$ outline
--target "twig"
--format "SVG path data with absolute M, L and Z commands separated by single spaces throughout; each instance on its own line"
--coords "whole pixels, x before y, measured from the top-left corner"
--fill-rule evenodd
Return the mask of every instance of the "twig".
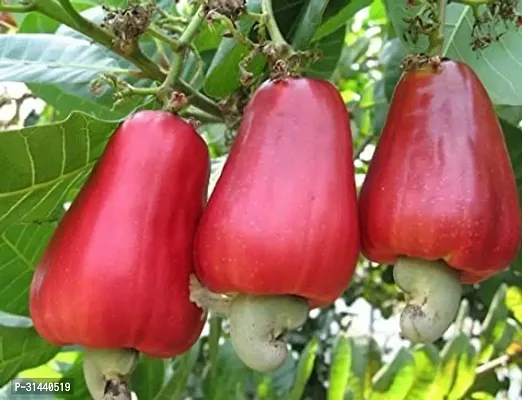
M 353 160 L 357 160 L 365 149 L 372 141 L 374 139 L 375 135 L 374 132 L 366 137 L 361 146 L 357 148 L 354 154 Z
M 272 41 L 279 45 L 287 43 L 278 27 L 273 10 L 272 4 L 272 0 L 262 0 L 262 8 L 263 12 L 266 16 L 267 20 L 267 28 L 270 34 Z
M 158 30 L 153 26 L 152 25 L 148 27 L 147 32 L 153 37 L 170 45 L 171 47 L 174 51 L 178 51 L 180 47 L 180 42 L 170 37 L 162 32 Z
M 429 51 L 430 55 L 438 56 L 442 56 L 444 40 L 444 25 L 446 13 L 447 0 L 438 0 L 438 28 L 432 32 L 429 36 Z
M 123 51 L 119 46 L 115 45 L 115 37 L 100 27 L 81 16 L 72 6 L 69 0 L 60 0 L 61 8 L 57 3 L 52 0 L 35 0 L 35 2 L 22 6 L 8 6 L 0 3 L 0 11 L 15 12 L 23 13 L 33 11 L 37 11 L 89 37 L 95 42 L 115 52 L 138 67 L 144 73 L 144 77 L 157 81 L 162 81 L 166 78 L 166 74 L 151 60 L 142 52 L 138 46 L 134 46 L 132 52 Z M 192 105 L 201 109 L 210 114 L 221 117 L 222 113 L 217 103 L 210 99 L 179 78 L 173 88 L 186 93 L 190 96 Z M 12 7 L 16 7 L 15 11 Z
M 239 32 L 236 27 L 234 23 L 231 19 L 226 16 L 222 15 L 219 15 L 219 19 L 225 24 L 229 31 L 232 35 L 237 41 L 245 46 L 250 49 L 256 48 L 256 44 L 253 42 L 247 37 Z
M 516 351 L 510 354 L 505 354 L 486 363 L 481 365 L 476 368 L 476 376 L 480 377 L 494 370 L 499 367 L 504 367 L 513 362 L 522 356 L 522 345 Z
M 10 5 L 4 4 L 0 1 L 0 11 L 2 12 L 19 13 L 25 13 L 30 12 L 36 10 L 36 6 L 35 2 L 27 4 L 23 5 Z
M 193 118 L 194 118 L 203 123 L 219 123 L 223 120 L 215 116 L 209 114 L 197 109 L 189 109 L 183 111 L 179 113 L 182 117 Z
M 192 42 L 204 20 L 204 13 L 203 6 L 200 6 L 194 15 L 181 36 L 178 41 L 179 45 L 167 75 L 162 84 L 158 90 L 157 96 L 163 101 L 164 105 L 168 104 L 170 94 L 175 88 L 189 44 Z

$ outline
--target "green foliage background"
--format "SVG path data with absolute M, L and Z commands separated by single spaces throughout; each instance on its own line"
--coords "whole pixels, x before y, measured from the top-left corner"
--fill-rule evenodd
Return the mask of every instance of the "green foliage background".
M 228 339 L 228 323 L 213 315 L 197 345 L 184 355 L 168 360 L 142 358 L 133 376 L 133 389 L 140 399 L 321 399 L 336 400 L 469 399 L 520 398 L 522 339 L 522 259 L 520 255 L 510 269 L 478 285 L 467 287 L 457 322 L 439 342 L 426 346 L 413 346 L 398 339 L 397 315 L 404 303 L 387 266 L 372 265 L 362 258 L 350 287 L 334 306 L 314 311 L 304 328 L 290 334 L 292 355 L 281 369 L 271 374 L 260 374 L 247 369 L 235 355 Z M 135 67 L 125 60 L 101 46 L 93 44 L 81 34 L 36 12 L 15 15 L 20 27 L 16 35 L 0 34 L 0 81 L 26 83 L 34 95 L 48 103 L 39 117 L 25 120 L 22 128 L 0 132 L 0 388 L 0 398 L 12 398 L 9 382 L 15 377 L 74 377 L 76 393 L 62 398 L 88 398 L 81 371 L 81 354 L 76 347 L 57 348 L 43 341 L 32 327 L 28 314 L 28 289 L 32 273 L 42 251 L 64 211 L 64 203 L 72 200 L 103 150 L 107 140 L 123 118 L 135 109 L 156 107 L 149 99 L 133 98 L 115 106 L 109 89 L 95 95 L 89 89 L 90 82 L 101 75 Z M 403 41 L 406 0 L 320 0 L 275 0 L 275 15 L 286 39 L 298 48 L 320 48 L 324 56 L 306 69 L 307 75 L 329 79 L 337 85 L 352 115 L 358 182 L 362 181 L 384 121 L 395 86 L 401 73 L 399 64 L 407 52 L 422 49 L 423 41 L 414 46 Z M 470 7 L 450 3 L 445 26 L 445 55 L 466 61 L 478 73 L 493 101 L 503 128 L 520 191 L 522 187 L 522 78 L 522 42 L 515 28 L 486 50 L 474 53 L 469 45 L 473 17 Z M 241 91 L 239 64 L 249 50 L 232 38 L 222 38 L 223 26 L 206 23 L 195 41 L 195 49 L 184 66 L 182 80 L 217 101 Z M 221 123 L 204 123 L 200 128 L 218 165 L 226 154 L 228 129 Z M 103 17 L 101 4 L 121 6 L 123 1 L 75 0 L 72 4 L 88 18 L 98 23 Z M 146 33 L 139 42 L 144 53 L 156 62 L 172 54 Z M 388 327 L 395 346 L 390 347 L 373 332 L 377 324 Z M 261 77 L 267 72 L 264 59 L 257 57 L 249 69 Z M 369 327 L 364 331 L 352 329 L 367 311 L 371 314 Z M 253 21 L 239 21 L 240 31 L 247 35 L 253 28 Z M 248 1 L 248 11 L 261 13 L 260 0 Z M 161 6 L 172 11 L 172 2 L 160 1 Z M 141 87 L 151 85 L 147 79 L 134 82 Z M 189 9 L 177 8 L 182 14 Z

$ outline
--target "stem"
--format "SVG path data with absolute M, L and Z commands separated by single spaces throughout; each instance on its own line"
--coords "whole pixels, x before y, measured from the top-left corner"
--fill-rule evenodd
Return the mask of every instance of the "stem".
M 245 46 L 250 49 L 252 49 L 256 47 L 255 43 L 253 42 L 244 35 L 239 32 L 236 27 L 233 21 L 229 18 L 225 16 L 220 16 L 221 21 L 224 23 L 232 35 L 237 41 Z
M 241 14 L 240 19 L 249 19 L 258 22 L 263 22 L 264 20 L 264 14 L 253 13 L 249 12 L 245 12 Z
M 455 320 L 455 328 L 456 332 L 460 333 L 464 333 L 464 327 L 465 321 L 469 314 L 469 302 L 465 299 L 464 298 L 461 302 L 460 307 Z
M 157 87 L 143 88 L 136 87 L 129 85 L 126 88 L 131 94 L 145 96 L 151 95 L 155 95 L 156 94 L 158 89 Z
M 168 13 L 159 7 L 158 6 L 157 11 L 164 19 L 172 22 L 176 24 L 181 24 L 185 25 L 188 22 L 186 18 L 178 16 L 174 16 Z
M 269 32 L 273 42 L 280 45 L 286 45 L 288 44 L 284 38 L 277 24 L 273 10 L 272 4 L 272 0 L 262 0 L 262 8 L 263 12 L 266 16 L 267 20 L 267 28 Z
M 477 377 L 481 377 L 485 375 L 499 367 L 503 367 L 517 360 L 522 357 L 522 348 L 519 348 L 518 350 L 510 354 L 505 354 L 488 362 L 477 367 L 476 372 Z
M 201 25 L 204 21 L 204 15 L 203 6 L 200 6 L 190 21 L 184 32 L 181 36 L 178 41 L 179 46 L 170 67 L 167 76 L 158 90 L 157 95 L 163 102 L 165 106 L 168 106 L 169 98 L 170 93 L 175 89 L 175 85 L 178 80 L 179 74 L 180 74 L 188 46 L 193 40 L 197 34 Z
M 444 37 L 444 25 L 446 12 L 447 0 L 439 0 L 438 5 L 439 12 L 438 15 L 438 27 L 429 37 L 429 44 L 430 42 L 429 51 L 430 55 L 442 56 L 443 51 Z
M 37 11 L 68 26 L 89 37 L 96 42 L 113 51 L 134 64 L 144 71 L 147 77 L 154 80 L 162 80 L 165 75 L 156 64 L 146 57 L 136 45 L 131 53 L 125 52 L 114 44 L 114 37 L 102 28 L 81 16 L 72 6 L 69 0 L 59 0 L 64 8 L 59 7 L 53 0 L 37 0 Z
M 159 28 L 165 31 L 166 33 L 171 34 L 180 34 L 184 31 L 183 27 L 167 22 L 158 21 L 156 24 Z
M 204 11 L 204 7 L 200 6 L 190 21 L 184 32 L 179 39 L 180 46 L 187 47 L 193 40 L 197 34 L 201 25 L 205 21 Z
M 198 109 L 190 108 L 192 109 L 187 110 L 183 110 L 185 111 L 178 113 L 183 117 L 190 117 L 194 118 L 203 123 L 218 123 L 222 122 L 222 119 L 218 117 L 212 115 Z
M 174 89 L 178 89 L 183 92 L 188 93 L 190 98 L 190 103 L 194 106 L 199 108 L 217 117 L 222 118 L 222 112 L 218 104 L 211 99 L 200 92 L 184 81 L 178 78 L 178 82 L 175 84 Z
M 90 21 L 82 17 L 75 9 L 72 5 L 70 1 L 71 0 L 59 0 L 59 2 L 63 8 L 71 18 L 77 25 L 83 25 L 86 29 L 91 30 L 96 28 L 97 26 Z
M 143 72 L 143 77 L 157 81 L 164 81 L 166 74 L 136 46 L 131 53 L 122 51 L 119 47 L 114 44 L 114 37 L 105 30 L 82 17 L 71 5 L 68 12 L 52 0 L 36 0 L 35 3 L 25 6 L 17 6 L 16 12 L 24 12 L 37 11 L 87 36 L 97 43 L 109 49 L 135 65 Z M 212 100 L 204 95 L 182 80 L 180 79 L 176 82 L 175 89 L 185 92 L 189 94 L 193 105 L 215 116 L 221 117 L 222 113 L 218 105 Z M 8 12 L 13 6 L 0 5 L 0 11 L 4 11 Z M 69 3 L 70 6 L 70 0 L 60 0 L 61 3 Z M 70 15 L 74 12 L 75 15 Z
M 217 364 L 220 346 L 219 345 L 219 340 L 221 336 L 222 326 L 222 318 L 216 315 L 212 315 L 210 319 L 210 330 L 208 338 L 209 352 L 209 362 L 210 366 L 209 377 L 210 383 L 209 387 L 215 387 L 214 384 L 218 371 L 218 366 Z
M 0 11 L 2 12 L 19 13 L 25 13 L 30 12 L 36 10 L 36 3 L 32 3 L 24 5 L 7 5 L 0 2 Z
M 170 45 L 174 51 L 178 51 L 178 50 L 180 46 L 179 41 L 176 40 L 166 35 L 151 25 L 151 26 L 148 27 L 147 32 L 148 33 L 153 37 L 157 39 Z
M 195 45 L 193 44 L 191 45 L 192 53 L 196 59 L 197 67 L 197 69 L 192 78 L 190 81 L 191 84 L 197 84 L 197 79 L 199 78 L 200 74 L 203 79 L 204 77 L 204 62 Z
M 453 3 L 456 3 L 471 6 L 476 6 L 485 5 L 493 3 L 493 0 L 453 0 Z

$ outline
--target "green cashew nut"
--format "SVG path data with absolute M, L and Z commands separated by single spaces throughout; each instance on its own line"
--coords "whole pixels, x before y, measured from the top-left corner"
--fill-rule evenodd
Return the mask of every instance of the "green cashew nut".
M 85 380 L 90 393 L 94 400 L 123 399 L 131 399 L 131 393 L 129 387 L 129 377 L 137 364 L 139 357 L 139 353 L 133 349 L 86 349 L 84 352 L 83 367 Z
M 401 330 L 404 337 L 416 343 L 430 343 L 441 337 L 455 319 L 459 306 L 462 293 L 462 289 L 457 271 L 448 267 L 444 261 L 430 261 L 403 257 L 395 264 L 393 273 L 395 281 L 399 288 L 406 293 L 408 302 L 401 315 L 400 322 Z
M 248 367 L 261 372 L 271 372 L 284 364 L 288 355 L 288 351 L 284 333 L 290 329 L 296 329 L 304 324 L 308 316 L 308 304 L 304 299 L 294 296 L 287 295 L 269 296 L 259 296 L 239 294 L 232 301 L 230 308 L 230 334 L 232 344 L 238 356 Z

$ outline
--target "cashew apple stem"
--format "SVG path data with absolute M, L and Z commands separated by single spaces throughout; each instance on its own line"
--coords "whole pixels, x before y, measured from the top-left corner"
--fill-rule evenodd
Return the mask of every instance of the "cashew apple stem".
M 267 19 L 267 28 L 269 32 L 273 42 L 278 45 L 286 45 L 287 43 L 282 34 L 277 24 L 273 10 L 272 4 L 272 0 L 262 0 L 261 2 L 263 14 L 265 14 Z
M 129 386 L 130 375 L 134 369 L 139 359 L 139 353 L 133 349 L 88 349 L 84 352 L 83 367 L 85 380 L 89 391 L 94 400 L 131 400 L 131 392 Z
M 457 271 L 450 268 L 444 261 L 428 261 L 420 259 L 401 257 L 395 265 L 393 273 L 395 281 L 401 290 L 405 292 L 408 302 L 400 317 L 400 325 L 403 336 L 415 343 L 431 343 L 440 338 L 455 319 L 459 307 L 462 294 L 462 289 Z
M 289 330 L 296 329 L 303 325 L 307 319 L 309 310 L 307 301 L 300 297 L 289 295 L 279 295 L 261 296 L 244 294 L 224 295 L 213 293 L 201 285 L 195 276 L 191 276 L 190 283 L 190 299 L 199 306 L 229 317 L 230 321 L 230 333 L 231 341 L 235 351 L 244 364 L 253 369 L 262 372 L 268 372 L 276 370 L 285 363 L 288 353 L 285 332 Z
M 437 29 L 430 33 L 429 38 L 429 54 L 435 56 L 442 56 L 443 51 L 444 37 L 444 25 L 446 13 L 447 0 L 438 0 L 437 9 L 438 7 L 438 14 L 437 21 L 438 25 Z
M 188 46 L 193 40 L 197 34 L 202 24 L 205 20 L 204 7 L 200 6 L 192 18 L 178 41 L 179 46 L 175 54 L 166 77 L 159 89 L 157 94 L 159 98 L 163 100 L 164 103 L 167 107 L 169 99 L 168 96 L 174 88 L 179 79 L 178 79 L 182 69 L 183 64 L 187 51 Z

